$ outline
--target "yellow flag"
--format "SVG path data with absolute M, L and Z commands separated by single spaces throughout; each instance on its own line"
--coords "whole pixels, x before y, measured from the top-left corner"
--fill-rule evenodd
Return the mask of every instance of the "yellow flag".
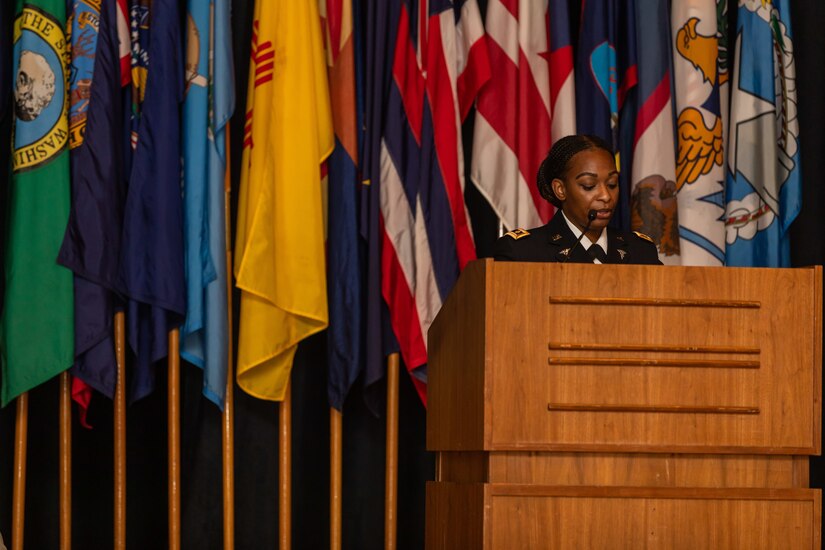
M 237 379 L 242 389 L 256 397 L 272 400 L 283 400 L 297 345 L 303 339 L 326 328 L 328 323 L 321 176 L 320 165 L 335 147 L 317 0 L 257 0 L 254 25 L 237 225 L 235 269 L 236 284 L 241 291 Z

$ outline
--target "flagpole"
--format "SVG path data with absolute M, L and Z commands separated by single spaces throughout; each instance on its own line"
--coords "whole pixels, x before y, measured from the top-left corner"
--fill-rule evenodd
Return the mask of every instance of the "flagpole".
M 222 418 L 223 427 L 222 434 L 223 462 L 223 474 L 224 550 L 234 550 L 234 439 L 233 352 L 233 302 L 232 297 L 233 279 L 231 233 L 231 184 L 230 141 L 229 123 L 225 126 L 226 146 L 225 196 L 226 268 L 227 302 L 227 323 L 228 341 L 225 403 Z
M 115 340 L 117 375 L 114 404 L 114 510 L 114 550 L 125 550 L 126 544 L 126 405 L 125 376 L 126 372 L 125 335 L 125 315 L 124 311 L 117 311 L 114 316 L 115 328 Z
M 28 393 L 26 392 L 17 397 L 17 401 L 14 458 L 14 473 L 12 519 L 12 550 L 23 550 L 23 542 L 25 515 L 26 464 L 28 417 Z
M 225 403 L 222 417 L 223 425 L 222 435 L 223 457 L 223 516 L 224 550 L 234 550 L 234 531 L 235 527 L 234 514 L 234 410 L 233 383 L 232 348 L 230 335 L 229 355 L 230 359 L 227 366 L 227 379 Z M 231 291 L 229 300 L 230 302 L 229 315 L 230 319 L 232 315 L 231 302 Z M 230 322 L 228 334 L 232 335 L 232 327 Z M 231 277 L 227 285 L 231 287 Z
M 279 404 L 279 529 L 279 550 L 290 550 L 291 546 L 291 430 L 291 381 L 288 381 L 283 401 Z
M 388 356 L 387 367 L 387 404 L 386 437 L 385 502 L 385 550 L 392 550 L 396 549 L 397 529 L 397 487 L 398 465 L 398 417 L 399 353 L 394 353 Z
M 167 395 L 168 423 L 168 481 L 169 485 L 168 502 L 169 539 L 169 550 L 180 550 L 180 407 L 180 382 L 179 329 L 175 328 L 170 331 L 168 337 L 168 391 Z
M 341 550 L 342 538 L 342 412 L 330 406 L 330 550 Z
M 71 382 L 69 373 L 65 370 L 60 376 L 60 412 L 59 421 L 60 445 L 60 550 L 71 550 L 71 531 L 72 525 L 71 520 L 72 516 L 71 503 L 72 488 L 71 483 L 72 475 L 71 468 L 72 458 L 71 454 L 72 446 L 71 407 Z

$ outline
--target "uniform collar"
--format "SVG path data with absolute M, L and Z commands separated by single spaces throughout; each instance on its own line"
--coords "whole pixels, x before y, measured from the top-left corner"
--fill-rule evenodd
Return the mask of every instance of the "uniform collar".
M 548 245 L 550 245 L 550 255 L 560 262 L 565 261 L 568 254 L 572 254 L 569 261 L 577 263 L 591 263 L 592 260 L 581 243 L 570 252 L 578 236 L 569 226 L 566 217 L 560 208 L 546 226 L 547 230 Z M 607 263 L 614 264 L 620 264 L 625 263 L 629 245 L 626 237 L 623 232 L 607 227 L 600 238 L 607 238 Z M 586 235 L 582 240 L 587 239 Z
M 548 244 L 551 245 L 550 254 L 556 261 L 561 262 L 567 261 L 568 254 L 571 255 L 569 261 L 576 263 L 590 263 L 593 261 L 586 252 L 586 249 L 579 244 L 573 248 L 577 237 L 571 230 L 562 211 L 559 209 L 547 225 L 548 233 Z
M 614 264 L 618 264 L 625 263 L 625 259 L 627 255 L 629 244 L 626 237 L 622 232 L 608 228 L 607 229 L 609 247 L 607 255 L 607 263 Z
M 584 235 L 581 240 L 580 244 L 586 251 L 594 244 L 598 245 L 607 253 L 609 250 L 607 230 L 603 230 L 595 243 L 593 243 L 587 235 Z M 575 239 L 578 239 L 582 234 L 578 227 L 572 222 L 570 220 L 562 210 L 562 216 L 568 227 L 573 234 Z

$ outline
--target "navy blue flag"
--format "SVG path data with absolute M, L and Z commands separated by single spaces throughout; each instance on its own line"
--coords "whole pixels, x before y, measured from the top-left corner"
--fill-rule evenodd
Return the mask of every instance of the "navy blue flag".
M 168 331 L 180 326 L 186 313 L 181 185 L 180 108 L 183 96 L 183 71 L 179 8 L 176 0 L 139 0 L 131 3 L 132 53 L 132 143 L 134 150 L 124 212 L 120 277 L 129 302 L 127 310 L 127 331 L 129 343 L 137 357 L 132 381 L 131 400 L 136 401 L 152 392 L 155 379 L 153 364 L 168 355 Z
M 611 223 L 616 227 L 626 230 L 631 230 L 631 195 L 633 187 L 632 174 L 632 167 L 635 136 L 636 132 L 639 96 L 639 72 L 636 21 L 636 0 L 627 0 L 621 3 L 622 8 L 616 10 L 615 19 L 617 42 L 617 68 L 620 85 L 618 93 L 618 132 L 614 129 L 614 148 L 617 155 L 617 165 L 620 171 L 620 186 L 619 203 Z M 650 6 L 640 6 L 647 14 L 654 12 Z
M 336 139 L 335 148 L 327 161 L 328 173 L 328 226 L 327 251 L 329 326 L 328 334 L 328 399 L 331 406 L 342 411 L 347 394 L 363 369 L 363 351 L 366 336 L 363 321 L 363 287 L 364 253 L 359 231 L 358 215 L 360 178 L 358 161 L 363 142 L 363 52 L 360 33 L 359 0 L 350 0 L 343 3 L 328 2 L 325 22 L 327 27 L 329 79 Z M 349 29 L 345 24 L 348 20 L 353 22 Z
M 365 298 L 364 319 L 366 339 L 364 354 L 365 367 L 364 379 L 366 403 L 376 415 L 379 409 L 380 396 L 369 388 L 384 377 L 386 372 L 385 357 L 390 353 L 397 352 L 399 348 L 388 322 L 388 311 L 381 293 L 381 236 L 380 217 L 381 153 L 382 136 L 385 125 L 386 100 L 389 95 L 392 79 L 392 68 L 400 10 L 400 2 L 368 2 L 366 7 L 364 92 L 365 108 L 365 130 L 362 165 L 364 181 L 361 192 L 360 233 L 366 244 Z
M 582 15 L 577 58 L 576 104 L 577 114 L 577 129 L 579 133 L 597 135 L 613 145 L 614 149 L 618 150 L 619 115 L 628 91 L 637 84 L 635 53 L 635 32 L 633 28 L 634 2 L 618 2 L 614 0 L 584 0 L 582 4 Z
M 625 125 L 624 131 L 620 127 L 621 114 L 625 101 L 637 83 L 637 76 L 634 16 L 635 6 L 633 1 L 621 2 L 614 0 L 583 0 L 576 72 L 576 95 L 577 131 L 582 134 L 597 135 L 610 143 L 617 154 L 617 164 L 622 175 L 620 203 L 610 224 L 629 228 L 629 171 L 623 161 L 631 158 L 633 131 Z M 630 139 L 629 145 L 622 145 Z
M 72 189 L 71 209 L 65 235 L 57 261 L 74 272 L 75 312 L 75 364 L 71 372 L 88 385 L 111 398 L 114 394 L 116 379 L 115 352 L 113 338 L 114 293 L 121 290 L 117 285 L 124 197 L 126 190 L 120 142 L 124 129 L 123 123 L 115 0 L 101 2 L 100 13 L 89 3 L 77 1 L 72 15 L 71 40 L 73 54 L 71 75 L 70 138 Z M 85 22 L 99 18 L 99 30 Z

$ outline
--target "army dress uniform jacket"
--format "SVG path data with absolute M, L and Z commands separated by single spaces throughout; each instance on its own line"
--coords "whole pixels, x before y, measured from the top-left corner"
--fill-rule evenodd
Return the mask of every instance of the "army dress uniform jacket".
M 576 239 L 559 209 L 547 225 L 527 231 L 520 229 L 507 233 L 496 241 L 493 256 L 495 260 L 506 261 L 563 262 L 570 253 L 570 263 L 594 263 L 586 249 L 586 245 L 581 242 L 573 248 Z M 656 246 L 650 238 L 640 233 L 623 231 L 608 227 L 608 247 L 606 264 L 634 264 L 661 265 Z

